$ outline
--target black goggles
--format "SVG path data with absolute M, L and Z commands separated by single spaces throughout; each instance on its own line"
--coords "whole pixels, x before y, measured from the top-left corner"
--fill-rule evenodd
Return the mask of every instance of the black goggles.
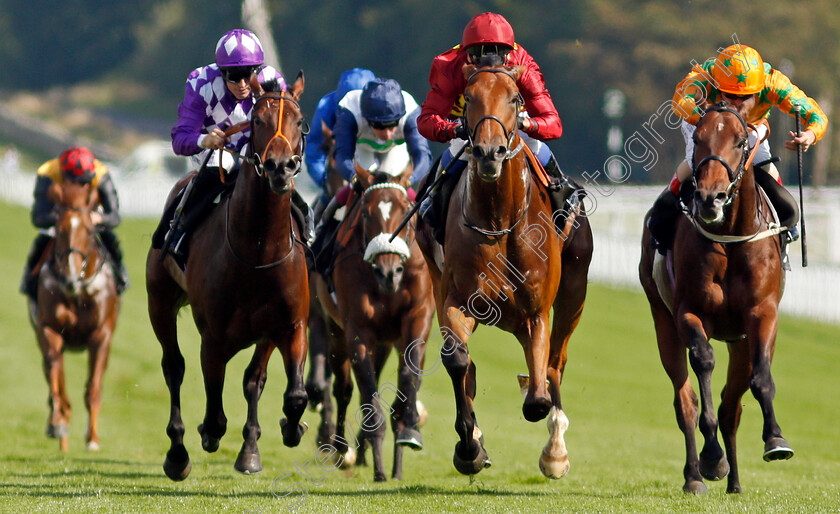
M 225 81 L 232 83 L 237 83 L 243 80 L 249 81 L 251 76 L 259 71 L 259 66 L 240 66 L 238 67 L 231 67 L 221 68 L 222 77 L 223 77 Z
M 398 126 L 399 120 L 390 121 L 386 122 L 372 121 L 368 120 L 368 123 L 371 128 L 378 130 L 382 130 L 394 128 Z
M 722 96 L 727 99 L 732 100 L 745 100 L 753 96 L 753 94 L 736 94 L 725 92 L 721 92 Z
M 512 48 L 505 45 L 491 44 L 479 45 L 472 46 L 466 49 L 470 62 L 476 63 L 485 55 L 491 54 L 500 56 L 505 61 Z

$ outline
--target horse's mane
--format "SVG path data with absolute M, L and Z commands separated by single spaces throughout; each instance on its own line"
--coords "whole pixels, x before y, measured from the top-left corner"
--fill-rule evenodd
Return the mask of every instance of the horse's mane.
M 274 92 L 285 92 L 286 88 L 278 79 L 271 79 L 262 84 L 263 91 L 267 93 Z

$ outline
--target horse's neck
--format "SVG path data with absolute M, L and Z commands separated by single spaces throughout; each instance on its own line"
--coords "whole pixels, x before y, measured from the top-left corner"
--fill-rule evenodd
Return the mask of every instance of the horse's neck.
M 728 222 L 729 232 L 736 235 L 746 235 L 754 233 L 758 228 L 760 221 L 757 216 L 758 200 L 754 175 L 754 171 L 751 169 L 744 172 L 738 191 L 738 195 L 734 202 L 732 213 Z
M 529 183 L 531 179 L 523 153 L 516 156 L 507 160 L 502 165 L 502 172 L 498 180 L 491 182 L 482 181 L 474 171 L 476 165 L 471 162 L 466 189 L 467 194 L 462 201 L 466 202 L 465 211 L 471 222 L 475 223 L 481 220 L 487 225 L 481 228 L 500 230 L 510 228 L 527 208 Z
M 243 166 L 238 175 L 236 185 L 229 201 L 229 215 L 226 215 L 226 229 L 231 240 L 245 241 L 244 245 L 260 253 L 270 252 L 274 249 L 280 252 L 287 252 L 291 243 L 291 193 L 277 194 L 272 191 L 267 178 L 257 176 L 252 168 Z

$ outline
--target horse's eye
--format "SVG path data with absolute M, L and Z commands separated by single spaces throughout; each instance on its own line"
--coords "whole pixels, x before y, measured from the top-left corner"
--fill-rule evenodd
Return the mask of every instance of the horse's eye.
M 738 143 L 737 147 L 740 148 L 744 148 L 746 145 L 747 144 L 747 140 L 745 139 L 741 139 Z
M 466 103 L 470 103 L 471 101 L 471 100 L 470 96 L 466 95 L 464 95 L 464 102 Z
M 259 117 L 253 119 L 253 121 L 254 125 L 258 126 L 262 125 L 262 121 Z

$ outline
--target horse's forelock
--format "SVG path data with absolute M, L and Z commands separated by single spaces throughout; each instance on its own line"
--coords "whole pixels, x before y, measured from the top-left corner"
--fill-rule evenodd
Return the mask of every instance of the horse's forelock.
M 372 184 L 377 184 L 390 182 L 393 176 L 383 171 L 375 171 L 371 173 L 373 179 Z
M 496 54 L 484 54 L 480 59 L 477 66 L 478 68 L 495 67 L 499 67 L 504 66 L 505 60 L 500 55 Z
M 262 83 L 263 92 L 267 93 L 275 92 L 284 92 L 285 90 L 282 83 L 277 79 L 272 79 Z

